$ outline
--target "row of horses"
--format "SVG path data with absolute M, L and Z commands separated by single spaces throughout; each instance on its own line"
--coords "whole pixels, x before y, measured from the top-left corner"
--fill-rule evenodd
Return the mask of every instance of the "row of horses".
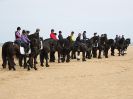
M 40 62 L 41 66 L 44 66 L 44 58 L 46 61 L 45 67 L 49 67 L 49 61 L 47 60 L 50 60 L 50 62 L 55 62 L 55 52 L 59 53 L 58 54 L 58 63 L 63 62 L 70 62 L 70 59 L 75 59 L 80 60 L 80 52 L 82 52 L 82 61 L 86 61 L 86 59 L 96 58 L 101 59 L 102 57 L 102 51 L 105 58 L 108 58 L 108 52 L 110 48 L 111 50 L 111 55 L 114 56 L 115 54 L 115 49 L 118 49 L 119 52 L 118 55 L 124 55 L 126 50 L 130 43 L 130 39 L 120 39 L 116 43 L 114 39 L 108 39 L 106 34 L 104 34 L 101 36 L 95 36 L 91 38 L 86 40 L 82 40 L 76 46 L 75 42 L 72 41 L 70 36 L 67 37 L 67 38 L 60 40 L 54 40 L 50 38 L 48 39 L 43 40 L 43 38 L 41 37 L 39 37 L 39 33 L 35 33 L 30 35 L 27 37 L 31 40 L 30 45 L 31 53 L 27 54 L 21 54 L 19 45 L 13 42 L 5 42 L 2 47 L 2 58 L 3 62 L 2 66 L 4 69 L 8 65 L 9 70 L 16 70 L 15 65 L 16 67 L 16 64 L 14 60 L 15 56 L 19 60 L 19 64 L 20 66 L 25 68 L 25 69 L 29 70 L 33 67 L 36 71 L 37 69 L 36 64 L 38 63 L 37 60 L 38 54 L 40 57 Z M 50 56 L 49 58 L 49 54 L 50 52 Z

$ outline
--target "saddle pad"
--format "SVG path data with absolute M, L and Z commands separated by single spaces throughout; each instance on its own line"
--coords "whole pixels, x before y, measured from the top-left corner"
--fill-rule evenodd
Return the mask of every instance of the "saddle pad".
M 20 52 L 23 56 L 25 54 L 24 47 L 20 47 Z
M 20 47 L 20 53 L 23 55 L 25 55 L 24 47 Z M 31 54 L 31 50 L 30 48 L 27 54 Z

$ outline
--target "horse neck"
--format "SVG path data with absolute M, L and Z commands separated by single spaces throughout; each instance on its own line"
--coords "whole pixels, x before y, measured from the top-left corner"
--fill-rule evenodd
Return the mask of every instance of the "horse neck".
M 39 33 L 36 33 L 28 35 L 28 37 L 30 40 L 34 38 L 39 39 Z

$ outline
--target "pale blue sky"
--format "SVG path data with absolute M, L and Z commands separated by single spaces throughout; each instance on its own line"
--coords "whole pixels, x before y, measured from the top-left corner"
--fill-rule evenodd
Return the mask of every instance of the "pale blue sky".
M 14 33 L 16 29 L 17 26 L 19 26 L 23 29 L 26 29 L 31 31 L 31 33 L 35 32 L 36 27 L 41 29 L 40 35 L 44 37 L 44 38 L 48 38 L 49 36 L 50 30 L 53 28 L 57 34 L 59 30 L 62 30 L 65 37 L 69 35 L 71 31 L 75 31 L 75 35 L 76 37 L 79 32 L 81 32 L 85 30 L 87 31 L 87 36 L 90 37 L 92 36 L 94 32 L 97 32 L 98 34 L 107 33 L 110 38 L 114 38 L 116 34 L 122 35 L 124 33 L 125 37 L 129 37 L 133 39 L 133 0 L 0 0 L 0 42 L 11 41 L 13 41 L 15 37 L 14 38 Z

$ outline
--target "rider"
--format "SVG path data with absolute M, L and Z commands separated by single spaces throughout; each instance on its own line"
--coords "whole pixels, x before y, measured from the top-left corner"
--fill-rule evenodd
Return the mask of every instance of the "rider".
M 28 53 L 30 40 L 28 39 L 27 35 L 28 35 L 26 31 L 24 29 L 22 32 L 21 38 L 22 46 L 24 47 L 25 51 L 25 53 Z
M 98 45 L 98 44 L 97 41 L 98 43 L 97 38 L 97 33 L 95 31 L 93 38 L 93 47 L 97 47 Z
M 21 28 L 19 27 L 17 27 L 17 31 L 15 33 L 15 41 L 19 46 L 21 43 L 21 33 L 20 35 Z
M 51 31 L 50 38 L 51 38 L 55 40 L 57 40 L 56 35 L 56 33 L 54 33 L 54 29 L 51 29 Z
M 61 40 L 63 39 L 62 32 L 63 31 L 59 31 L 58 39 Z
M 121 39 L 125 40 L 124 36 L 123 34 Z
M 79 48 L 81 41 L 81 33 L 79 33 L 77 39 L 76 37 L 75 46 L 78 46 Z
M 50 46 L 50 50 L 51 48 L 50 53 L 50 62 L 55 62 L 55 51 L 53 46 Z M 50 38 L 57 41 L 58 39 L 57 40 L 56 35 L 58 34 L 54 33 L 54 29 L 51 29 L 51 31 Z
M 35 33 L 39 33 L 41 31 L 39 30 L 41 29 L 37 28 Z
M 87 38 L 86 35 L 86 31 L 84 31 L 83 34 L 83 40 L 85 43 Z
M 71 42 L 74 42 L 75 40 L 74 35 L 74 31 L 72 31 L 70 36 L 71 40 Z
M 117 43 L 119 39 L 118 35 L 116 35 L 115 40 L 116 44 Z
M 95 31 L 94 36 L 95 37 L 96 37 L 97 33 Z

